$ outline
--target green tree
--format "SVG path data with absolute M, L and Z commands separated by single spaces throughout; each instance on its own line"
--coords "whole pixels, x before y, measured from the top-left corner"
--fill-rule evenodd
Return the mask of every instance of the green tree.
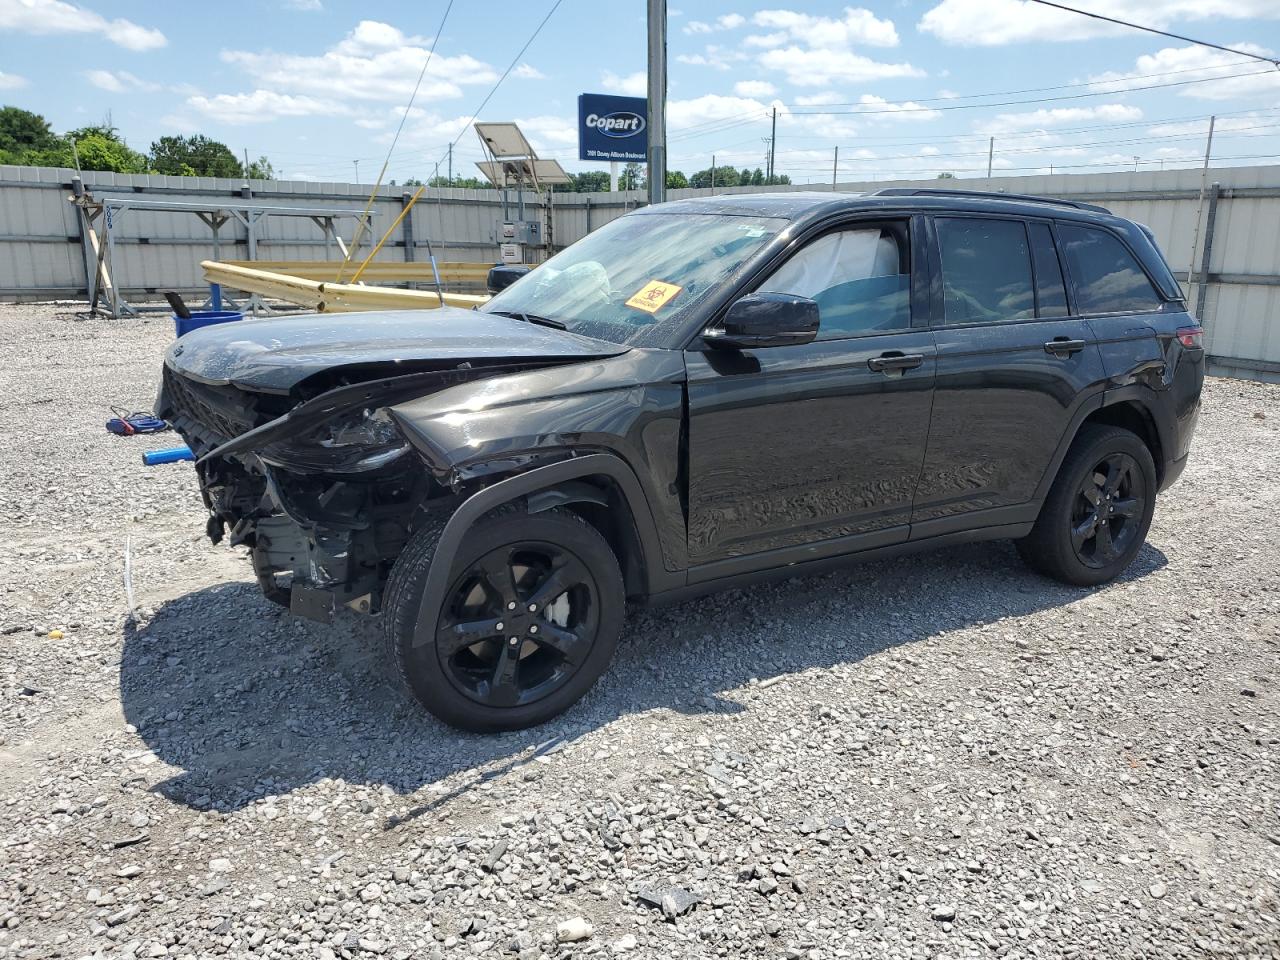
M 97 133 L 90 133 L 82 137 L 75 137 L 75 153 L 73 154 L 69 142 L 60 166 L 72 166 L 77 156 L 82 170 L 108 171 L 122 173 L 147 173 L 149 168 L 147 157 L 141 153 L 130 148 L 118 139 Z
M 642 189 L 646 186 L 644 171 L 639 163 L 632 162 L 625 165 L 622 173 L 619 177 L 619 190 L 637 190 Z
M 492 184 L 486 179 L 475 177 L 467 177 L 455 176 L 451 180 L 444 176 L 434 176 L 427 181 L 427 187 L 438 188 L 447 187 L 473 189 L 492 189 Z M 414 180 L 412 186 L 420 185 L 421 181 Z M 406 186 L 410 185 L 410 181 L 406 181 Z
M 274 168 L 268 158 L 264 155 L 251 162 L 246 172 L 246 176 L 251 179 L 266 180 L 273 180 L 277 177 Z
M 763 172 L 760 168 L 756 168 L 751 174 L 750 184 L 756 186 L 764 185 L 765 179 Z
M 937 179 L 956 179 L 955 174 L 950 172 L 942 172 L 937 175 Z
M 29 150 L 44 150 L 56 148 L 59 144 L 60 139 L 52 130 L 48 121 L 40 115 L 12 106 L 0 107 L 0 154 L 17 155 Z
M 206 176 L 235 178 L 245 176 L 245 171 L 229 147 L 213 139 L 198 134 L 189 137 L 175 136 L 163 136 L 151 145 L 150 160 L 154 169 L 161 174 L 188 176 Z
M 739 175 L 737 170 L 731 167 L 721 167 L 717 166 L 714 170 L 714 183 L 711 168 L 697 172 L 690 177 L 690 186 L 702 188 L 713 187 L 727 187 L 739 185 Z
M 668 170 L 666 176 L 666 185 L 667 189 L 678 189 L 688 187 L 689 183 L 688 179 L 682 172 L 677 170 L 673 171 Z

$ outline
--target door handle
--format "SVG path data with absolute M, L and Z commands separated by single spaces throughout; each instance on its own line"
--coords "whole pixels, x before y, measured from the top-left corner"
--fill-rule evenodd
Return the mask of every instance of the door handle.
M 1045 343 L 1044 348 L 1047 353 L 1067 356 L 1086 349 L 1086 341 L 1082 339 L 1072 339 L 1065 337 L 1055 337 L 1054 339 Z
M 924 354 L 904 354 L 898 351 L 889 351 L 877 357 L 869 358 L 866 365 L 873 371 L 884 372 L 903 371 L 920 367 L 924 361 Z

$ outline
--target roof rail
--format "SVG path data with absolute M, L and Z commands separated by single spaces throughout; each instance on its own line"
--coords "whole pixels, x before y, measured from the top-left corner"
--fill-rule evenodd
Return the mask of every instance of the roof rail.
M 1102 206 L 1079 201 L 1023 194 L 986 191 L 940 188 L 889 187 L 875 191 L 868 196 L 949 196 L 993 200 L 1004 200 L 1057 205 L 1110 214 L 1110 210 Z

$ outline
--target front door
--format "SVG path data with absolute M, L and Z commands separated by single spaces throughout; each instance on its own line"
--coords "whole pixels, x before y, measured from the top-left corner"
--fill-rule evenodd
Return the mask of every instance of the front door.
M 912 323 L 912 303 L 928 296 L 924 277 L 913 298 L 911 222 L 907 219 L 854 224 L 826 232 L 807 241 L 755 289 L 815 298 L 821 311 L 818 338 L 810 344 L 732 351 L 695 346 L 686 353 L 689 399 L 689 553 L 694 581 L 906 540 L 912 500 L 925 452 L 934 377 L 934 345 L 930 331 Z

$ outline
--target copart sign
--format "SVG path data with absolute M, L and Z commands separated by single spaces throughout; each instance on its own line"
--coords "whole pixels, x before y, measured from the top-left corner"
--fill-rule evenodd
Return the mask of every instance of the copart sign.
M 579 156 L 581 160 L 640 162 L 647 160 L 647 99 L 594 94 L 583 94 L 578 97 L 579 111 Z

